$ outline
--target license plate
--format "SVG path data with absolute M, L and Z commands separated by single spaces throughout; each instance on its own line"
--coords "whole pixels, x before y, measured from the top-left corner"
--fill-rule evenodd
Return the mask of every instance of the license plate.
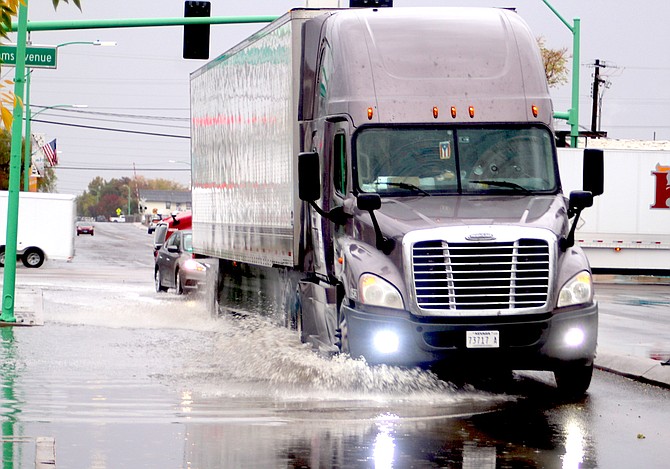
M 499 331 L 466 331 L 466 348 L 499 348 Z

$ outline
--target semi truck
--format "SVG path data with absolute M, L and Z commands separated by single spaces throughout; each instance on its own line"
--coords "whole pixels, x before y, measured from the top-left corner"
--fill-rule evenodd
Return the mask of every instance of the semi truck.
M 582 249 L 573 242 L 578 216 L 602 190 L 602 152 L 588 150 L 583 156 L 583 187 L 565 196 L 558 169 L 552 105 L 536 38 L 516 12 L 505 9 L 469 8 L 347 8 L 343 9 L 294 9 L 191 74 L 192 231 L 195 253 L 217 261 L 215 299 L 218 310 L 260 314 L 275 322 L 296 329 L 300 339 L 321 354 L 345 353 L 369 363 L 495 375 L 498 371 L 527 369 L 553 371 L 559 391 L 580 396 L 590 385 L 597 340 L 598 311 L 594 301 L 591 269 Z
M 47 259 L 71 261 L 74 256 L 75 222 L 76 210 L 74 196 L 67 194 L 20 192 L 19 197 L 18 227 L 17 238 L 17 260 L 21 260 L 24 266 L 31 268 L 40 268 Z M 7 223 L 8 191 L 0 191 L 0 265 L 4 267 Z
M 608 190 L 594 202 L 594 206 L 582 216 L 576 231 L 576 243 L 584 249 L 594 273 L 609 274 L 670 276 L 670 179 L 670 150 L 622 149 L 607 148 L 604 163 L 605 179 Z M 581 151 L 573 148 L 559 148 L 559 166 L 565 188 L 579 188 L 582 171 Z M 599 146 L 598 140 L 591 142 L 592 147 Z M 602 147 L 607 147 L 607 143 L 599 143 Z

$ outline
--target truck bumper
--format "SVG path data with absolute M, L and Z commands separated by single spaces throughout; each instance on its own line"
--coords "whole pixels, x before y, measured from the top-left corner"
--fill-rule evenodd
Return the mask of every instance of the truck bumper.
M 575 309 L 542 314 L 467 318 L 418 318 L 407 313 L 392 316 L 383 312 L 362 311 L 342 305 L 342 313 L 346 315 L 348 327 L 347 336 L 351 356 L 363 356 L 368 363 L 404 366 L 428 366 L 437 364 L 458 369 L 469 366 L 517 369 L 553 370 L 566 362 L 582 362 L 585 366 L 593 363 L 597 342 L 598 312 L 597 303 Z M 499 331 L 499 346 L 495 348 L 467 348 L 466 343 L 466 331 Z M 397 346 L 385 350 L 378 342 L 378 337 L 397 337 Z

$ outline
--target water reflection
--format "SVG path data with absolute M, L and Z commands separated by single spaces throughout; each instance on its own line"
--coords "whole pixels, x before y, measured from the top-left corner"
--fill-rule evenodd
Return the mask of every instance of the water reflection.
M 378 433 L 375 439 L 373 454 L 375 469 L 392 469 L 395 455 L 394 430 L 394 423 L 400 418 L 396 415 L 392 414 L 386 414 L 376 418 L 376 424 L 378 429 Z
M 14 437 L 15 425 L 20 411 L 16 405 L 16 400 L 14 390 L 14 383 L 16 375 L 16 369 L 14 339 L 13 327 L 0 327 L 0 335 L 2 339 L 2 352 L 0 368 L 2 372 L 2 444 L 3 448 L 2 455 L 3 467 L 6 469 L 13 468 L 14 460 Z

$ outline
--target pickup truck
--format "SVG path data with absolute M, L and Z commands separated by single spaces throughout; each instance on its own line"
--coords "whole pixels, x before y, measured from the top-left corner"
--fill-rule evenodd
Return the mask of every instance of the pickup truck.
M 116 222 L 125 223 L 126 221 L 125 216 L 123 215 L 121 215 L 117 217 L 110 217 L 110 222 Z

